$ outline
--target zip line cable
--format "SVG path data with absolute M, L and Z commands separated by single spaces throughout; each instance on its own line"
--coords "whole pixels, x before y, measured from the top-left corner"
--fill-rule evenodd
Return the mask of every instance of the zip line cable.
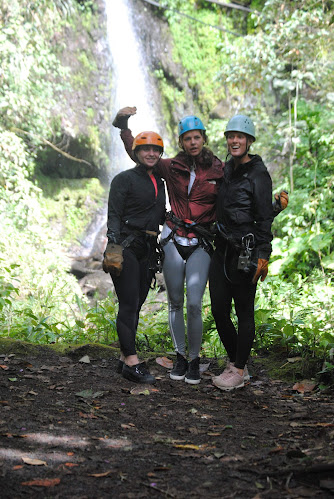
M 154 1 L 155 0 L 142 0 L 154 6 L 161 8 L 165 10 L 170 10 L 180 15 L 188 18 L 202 24 L 221 31 L 226 32 L 232 35 L 238 37 L 243 35 L 238 34 L 226 29 L 216 25 L 212 25 L 208 23 L 202 21 L 198 19 L 187 14 L 181 12 L 175 9 L 169 7 L 163 6 L 159 3 Z M 230 7 L 233 5 L 231 4 L 226 4 L 226 6 Z

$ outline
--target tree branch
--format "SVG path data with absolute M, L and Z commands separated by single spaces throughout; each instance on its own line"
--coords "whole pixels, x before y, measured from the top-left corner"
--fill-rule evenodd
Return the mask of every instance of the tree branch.
M 12 130 L 11 131 L 20 133 L 34 137 L 38 139 L 58 152 L 67 158 L 74 161 L 87 164 L 87 165 L 92 166 L 92 164 L 85 160 L 78 158 L 75 157 L 63 151 L 46 139 L 40 136 L 30 132 L 25 131 L 21 129 L 14 127 L 10 129 Z

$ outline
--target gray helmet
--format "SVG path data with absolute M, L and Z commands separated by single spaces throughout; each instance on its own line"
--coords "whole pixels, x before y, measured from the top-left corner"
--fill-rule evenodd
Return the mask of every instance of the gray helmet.
M 251 119 L 244 115 L 235 115 L 235 116 L 231 118 L 227 124 L 224 134 L 226 138 L 227 131 L 228 132 L 233 131 L 237 132 L 241 132 L 250 136 L 254 139 L 254 142 L 256 140 L 255 133 L 255 128 L 254 124 Z

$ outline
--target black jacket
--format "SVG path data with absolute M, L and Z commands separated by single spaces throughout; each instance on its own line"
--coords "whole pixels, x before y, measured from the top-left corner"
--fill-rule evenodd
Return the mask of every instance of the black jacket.
M 158 175 L 154 174 L 157 184 L 158 192 L 156 198 L 154 185 L 146 170 L 145 166 L 141 165 L 140 165 L 122 172 L 115 176 L 111 183 L 109 195 L 108 208 L 107 235 L 108 239 L 113 239 L 118 243 L 124 240 L 134 229 L 141 230 L 159 231 L 159 225 L 163 224 L 165 213 L 165 190 L 164 183 Z
M 225 166 L 224 175 L 218 194 L 216 210 L 218 222 L 224 226 L 227 232 L 236 241 L 240 243 L 242 237 L 249 233 L 253 233 L 255 237 L 255 245 L 259 252 L 258 258 L 269 259 L 271 251 L 271 243 L 272 239 L 271 226 L 274 217 L 272 203 L 272 185 L 271 178 L 260 156 L 256 155 L 249 155 L 251 159 L 249 162 L 240 165 L 234 170 L 234 163 L 232 159 L 227 162 Z

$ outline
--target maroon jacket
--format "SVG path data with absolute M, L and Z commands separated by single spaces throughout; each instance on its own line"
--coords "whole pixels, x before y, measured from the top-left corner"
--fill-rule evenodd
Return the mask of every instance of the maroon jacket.
M 196 159 L 196 178 L 188 196 L 188 187 L 190 179 L 189 157 L 182 151 L 173 158 L 161 159 L 155 168 L 157 172 L 166 182 L 171 209 L 175 216 L 180 219 L 189 219 L 198 223 L 208 223 L 216 221 L 216 203 L 217 195 L 224 173 L 224 164 L 214 154 L 208 155 L 211 161 L 206 160 L 204 163 L 203 155 Z M 121 136 L 128 154 L 133 160 L 132 144 L 134 139 L 130 130 L 126 129 L 121 131 Z M 181 228 L 177 230 L 177 235 L 189 237 L 196 237 L 195 233 L 188 233 L 185 229 Z M 167 222 L 170 227 L 174 227 L 171 222 Z

